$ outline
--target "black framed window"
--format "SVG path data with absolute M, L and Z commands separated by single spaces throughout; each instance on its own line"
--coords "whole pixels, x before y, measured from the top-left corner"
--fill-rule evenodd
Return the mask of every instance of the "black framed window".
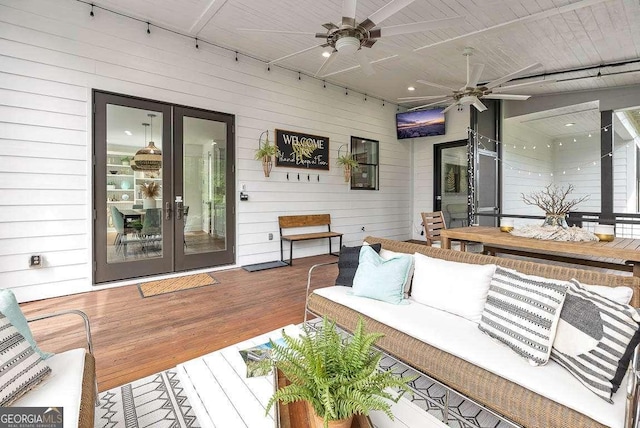
M 352 169 L 351 174 L 351 189 L 356 190 L 379 190 L 379 142 L 375 140 L 351 136 L 351 153 L 353 158 L 358 162 L 359 168 Z

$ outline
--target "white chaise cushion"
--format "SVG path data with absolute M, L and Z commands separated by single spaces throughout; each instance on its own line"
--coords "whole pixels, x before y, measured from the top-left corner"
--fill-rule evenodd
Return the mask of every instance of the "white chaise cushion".
M 455 262 L 429 257 L 419 253 L 414 253 L 414 260 L 415 266 L 413 283 L 411 291 L 411 298 L 417 302 L 426 305 L 458 315 L 476 323 L 480 322 L 487 295 L 496 266 L 495 264 L 481 265 Z
M 613 396 L 614 404 L 609 404 L 584 387 L 576 378 L 553 360 L 543 366 L 532 366 L 510 349 L 480 331 L 477 324 L 466 319 L 416 302 L 409 299 L 409 305 L 394 305 L 380 301 L 349 295 L 350 288 L 334 286 L 315 290 L 314 293 L 359 312 L 399 331 L 504 378 L 560 404 L 575 410 L 606 426 L 617 428 L 624 428 L 625 400 L 625 388 L 620 388 Z
M 14 406 L 57 407 L 64 407 L 64 428 L 71 428 L 77 426 L 79 416 L 85 356 L 85 349 L 79 348 L 57 354 L 46 360 L 51 370 L 51 375 L 35 388 L 12 404 Z

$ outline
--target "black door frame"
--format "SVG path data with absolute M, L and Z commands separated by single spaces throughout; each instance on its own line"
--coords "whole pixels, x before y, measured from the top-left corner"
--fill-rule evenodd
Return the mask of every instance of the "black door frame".
M 175 272 L 191 269 L 212 267 L 235 263 L 235 139 L 235 119 L 234 115 L 122 94 L 92 89 L 93 109 L 93 160 L 92 176 L 93 190 L 92 206 L 93 218 L 93 267 L 92 284 L 100 284 L 145 276 Z M 163 116 L 162 138 L 163 168 L 162 205 L 163 213 L 163 252 L 161 257 L 123 262 L 121 272 L 127 273 L 116 275 L 112 274 L 118 264 L 107 264 L 107 228 L 106 203 L 107 199 L 106 180 L 107 175 L 106 108 L 108 104 L 161 112 Z M 176 181 L 182 186 L 182 158 L 177 158 L 172 130 L 175 111 L 189 111 L 188 116 L 208 118 L 216 117 L 227 123 L 226 204 L 226 237 L 227 247 L 226 256 L 211 257 L 211 253 L 203 253 L 197 257 L 190 255 L 182 261 L 182 265 L 178 268 L 176 253 L 184 250 L 182 246 L 178 250 L 175 242 L 183 242 L 183 229 L 177 226 L 174 198 L 177 188 Z M 98 215 L 98 209 L 103 210 L 103 215 Z M 166 208 L 170 206 L 169 217 Z M 182 147 L 178 150 L 182 156 Z
M 433 184 L 434 182 L 433 193 L 433 211 L 442 211 L 442 193 L 441 195 L 442 183 L 441 177 L 442 171 L 442 150 L 458 147 L 467 146 L 468 140 L 457 140 L 456 141 L 434 144 L 434 177 Z
M 174 266 L 176 271 L 180 271 L 199 268 L 208 263 L 218 266 L 235 263 L 235 183 L 234 170 L 235 148 L 234 140 L 235 120 L 234 115 L 190 107 L 175 105 L 174 110 L 174 137 L 172 141 L 174 149 L 174 197 L 180 196 L 184 197 L 183 179 L 184 175 L 182 159 L 183 159 L 183 117 L 190 117 L 220 122 L 224 122 L 226 126 L 226 157 L 225 174 L 227 178 L 225 201 L 226 228 L 225 239 L 227 251 L 207 252 L 185 255 L 184 247 L 176 246 L 175 251 L 176 257 Z M 184 230 L 181 222 L 175 221 L 175 242 L 184 242 Z M 174 204 L 174 213 L 179 208 Z

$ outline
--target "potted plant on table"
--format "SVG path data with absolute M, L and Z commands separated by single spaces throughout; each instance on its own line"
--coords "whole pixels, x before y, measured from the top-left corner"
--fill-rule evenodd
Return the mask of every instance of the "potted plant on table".
M 140 190 L 144 198 L 143 201 L 143 209 L 149 209 L 156 208 L 156 202 L 155 198 L 159 196 L 161 190 L 160 186 L 157 182 L 153 181 L 151 182 L 146 182 L 140 185 Z
M 259 147 L 255 154 L 255 160 L 261 160 L 263 165 L 263 170 L 265 177 L 269 177 L 270 173 L 275 162 L 275 158 L 278 154 L 278 149 L 276 145 L 270 144 L 267 130 L 260 135 L 258 143 L 259 143 Z M 264 142 L 262 142 L 262 137 L 266 132 L 266 136 Z
M 336 331 L 335 324 L 324 318 L 321 330 L 313 333 L 305 326 L 303 335 L 296 339 L 283 333 L 284 345 L 271 342 L 274 365 L 286 376 L 291 383 L 275 392 L 267 406 L 267 412 L 278 401 L 286 404 L 305 399 L 313 409 L 317 428 L 340 427 L 350 427 L 354 415 L 359 414 L 367 415 L 372 410 L 381 410 L 393 419 L 390 409 L 392 401 L 397 402 L 402 395 L 409 390 L 407 382 L 414 380 L 398 377 L 387 371 L 380 371 L 377 366 L 383 354 L 373 350 L 372 346 L 383 334 L 365 333 L 362 318 L 358 323 L 353 336 L 347 343 L 343 344 L 341 335 Z M 390 389 L 400 389 L 396 394 Z
M 580 203 L 589 199 L 589 194 L 577 199 L 568 199 L 569 195 L 574 191 L 574 186 L 570 183 L 566 189 L 555 184 L 549 184 L 543 190 L 532 192 L 528 195 L 520 194 L 524 204 L 537 206 L 545 211 L 545 220 L 543 226 L 559 226 L 563 228 L 568 228 L 566 218 L 572 208 Z

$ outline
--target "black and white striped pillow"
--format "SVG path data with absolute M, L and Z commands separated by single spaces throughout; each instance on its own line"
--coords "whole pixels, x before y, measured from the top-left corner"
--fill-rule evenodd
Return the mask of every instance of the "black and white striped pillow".
M 0 313 L 0 406 L 7 406 L 38 384 L 51 372 L 50 368 L 34 350 L 26 340 L 10 322 L 4 314 Z
M 561 310 L 569 283 L 565 281 L 556 280 L 535 276 L 527 275 L 498 266 L 492 279 L 487 298 L 479 325 L 480 330 L 501 341 L 534 365 L 542 365 L 548 362 Z
M 565 301 L 552 350 L 551 359 L 557 362 L 570 372 L 589 389 L 608 402 L 612 402 L 612 394 L 617 391 L 628 367 L 634 349 L 640 341 L 640 316 L 637 309 L 629 305 L 621 304 L 586 289 L 577 280 L 572 280 Z

